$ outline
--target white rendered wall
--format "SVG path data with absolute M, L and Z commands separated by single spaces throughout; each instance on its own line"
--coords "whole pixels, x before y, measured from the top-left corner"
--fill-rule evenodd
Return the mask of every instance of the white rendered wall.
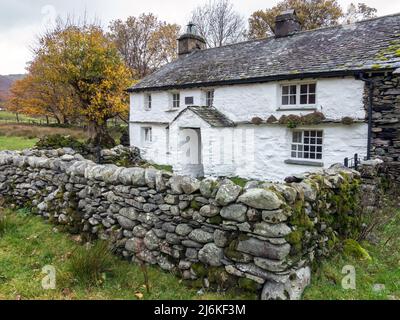
M 278 111 L 281 102 L 280 89 L 282 83 L 300 83 L 295 81 L 289 82 L 274 82 L 258 84 L 223 86 L 214 88 L 215 92 L 214 106 L 235 122 L 248 121 L 257 116 L 266 119 L 273 114 L 278 119 L 285 114 L 307 114 L 313 110 L 295 111 Z M 317 82 L 317 101 L 316 106 L 317 110 L 323 112 L 327 118 L 339 120 L 347 116 L 354 118 L 364 119 L 366 115 L 363 103 L 364 82 L 349 77 L 345 78 L 311 79 L 302 82 Z M 140 122 L 170 122 L 177 116 L 180 111 L 187 107 L 185 103 L 185 97 L 194 97 L 194 105 L 205 105 L 205 92 L 202 88 L 179 90 L 181 97 L 181 106 L 179 110 L 170 111 L 171 103 L 171 93 L 177 91 L 162 91 L 150 92 L 152 96 L 152 111 L 145 111 L 144 102 L 145 93 L 137 93 L 131 94 L 131 121 Z
M 130 123 L 130 136 L 131 146 L 137 147 L 141 149 L 141 154 L 144 159 L 158 164 L 165 165 L 171 165 L 168 152 L 167 147 L 167 132 L 166 125 L 162 125 L 151 123 L 142 123 L 144 124 Z M 143 127 L 152 127 L 152 143 L 145 143 L 143 136 Z

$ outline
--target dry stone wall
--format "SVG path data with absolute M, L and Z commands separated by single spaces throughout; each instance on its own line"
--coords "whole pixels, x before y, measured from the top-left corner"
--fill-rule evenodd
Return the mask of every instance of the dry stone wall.
M 193 286 L 224 290 L 235 288 L 254 291 L 264 299 L 299 299 L 304 289 L 310 282 L 310 266 L 315 259 L 329 254 L 340 237 L 347 237 L 358 230 L 357 208 L 360 180 L 358 172 L 338 166 L 322 172 L 291 178 L 289 183 L 248 182 L 244 188 L 228 180 L 206 179 L 202 181 L 150 168 L 126 168 L 113 165 L 97 165 L 68 149 L 46 151 L 32 150 L 20 152 L 0 152 L 0 195 L 8 201 L 21 206 L 29 206 L 36 213 L 65 228 L 72 233 L 78 233 L 110 241 L 118 254 L 135 262 L 144 262 L 177 274 Z

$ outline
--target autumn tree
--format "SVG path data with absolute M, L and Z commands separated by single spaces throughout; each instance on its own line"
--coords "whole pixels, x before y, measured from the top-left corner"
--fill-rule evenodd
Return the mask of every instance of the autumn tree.
M 372 18 L 377 17 L 377 9 L 370 7 L 364 3 L 356 3 L 358 4 L 351 3 L 348 8 L 346 14 L 345 14 L 343 19 L 343 23 L 348 24 L 363 20 Z
M 138 17 L 128 17 L 126 21 L 118 20 L 111 22 L 109 36 L 115 43 L 117 48 L 124 58 L 132 72 L 134 79 L 140 79 L 148 75 L 158 69 L 163 65 L 170 62 L 176 58 L 177 54 L 177 43 L 176 39 L 179 37 L 180 27 L 175 24 L 169 24 L 158 19 L 157 17 L 151 14 L 143 14 Z
M 239 42 L 245 38 L 246 32 L 245 20 L 239 13 L 235 11 L 232 3 L 228 0 L 212 0 L 205 4 L 194 9 L 192 13 L 191 22 L 196 25 L 199 33 L 206 41 L 208 47 L 219 47 L 228 44 Z
M 56 74 L 43 61 L 39 56 L 28 66 L 28 75 L 24 78 L 15 82 L 11 89 L 11 95 L 6 105 L 8 110 L 16 113 L 20 113 L 35 116 L 51 117 L 55 119 L 58 124 L 68 124 L 76 122 L 79 117 L 79 101 L 72 88 L 59 81 Z
M 131 83 L 131 75 L 115 45 L 106 35 L 99 26 L 92 24 L 79 26 L 68 23 L 64 26 L 59 26 L 41 38 L 40 45 L 35 51 L 35 60 L 41 60 L 52 72 L 52 81 L 64 86 L 72 91 L 78 101 L 77 107 L 79 113 L 86 121 L 90 128 L 91 143 L 96 146 L 110 146 L 115 143 L 107 131 L 107 120 L 127 112 L 128 106 L 128 97 L 125 91 Z
M 343 17 L 343 11 L 342 9 L 336 0 L 285 0 L 280 2 L 275 6 L 269 9 L 257 11 L 252 14 L 249 20 L 249 37 L 254 39 L 259 38 L 263 38 L 274 34 L 275 24 L 275 18 L 284 11 L 290 9 L 295 9 L 304 30 L 309 30 L 329 26 L 333 26 L 340 23 L 340 18 Z

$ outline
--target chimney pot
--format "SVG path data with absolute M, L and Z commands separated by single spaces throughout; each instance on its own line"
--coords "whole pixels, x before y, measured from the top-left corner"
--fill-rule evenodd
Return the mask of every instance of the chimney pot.
M 301 24 L 294 9 L 290 9 L 282 13 L 276 17 L 275 32 L 275 36 L 276 38 L 289 36 L 297 32 L 301 31 Z

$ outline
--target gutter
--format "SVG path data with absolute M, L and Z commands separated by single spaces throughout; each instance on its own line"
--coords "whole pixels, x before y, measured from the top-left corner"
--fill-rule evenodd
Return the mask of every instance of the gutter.
M 358 76 L 361 81 L 364 81 L 367 85 L 369 89 L 369 96 L 368 101 L 369 99 L 368 106 L 368 136 L 367 155 L 367 160 L 371 160 L 372 137 L 372 125 L 373 105 L 373 93 L 375 86 L 374 80 L 365 77 L 365 73 L 360 72 Z
M 224 85 L 249 84 L 263 83 L 267 82 L 278 81 L 302 79 L 311 78 L 327 78 L 340 77 L 351 76 L 358 77 L 360 74 L 360 70 L 339 70 L 335 71 L 314 72 L 304 73 L 297 73 L 278 75 L 251 78 L 224 80 L 206 82 L 190 83 L 170 85 L 161 86 L 141 87 L 138 88 L 132 87 L 126 90 L 130 93 L 139 92 L 158 91 L 178 89 L 199 88 L 212 87 Z M 383 69 L 381 70 L 365 70 L 372 72 L 384 72 L 390 70 Z

